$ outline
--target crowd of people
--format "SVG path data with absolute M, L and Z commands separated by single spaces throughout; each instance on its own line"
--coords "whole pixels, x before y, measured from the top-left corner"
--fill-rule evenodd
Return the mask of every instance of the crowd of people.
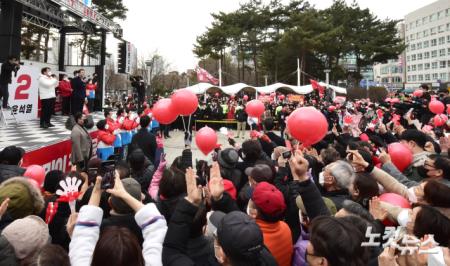
M 267 102 L 264 116 L 257 118 L 248 117 L 244 107 L 247 99 L 211 99 L 201 104 L 193 118 L 209 118 L 221 112 L 219 106 L 224 102 L 230 106 L 228 119 L 238 120 L 237 134 L 228 136 L 229 146 L 218 146 L 207 159 L 194 158 L 190 142 L 186 141 L 185 148 L 173 162 L 166 162 L 163 140 L 168 134 L 152 116 L 152 104 L 134 108 L 132 100 L 104 112 L 105 119 L 96 122 L 98 147 L 95 156 L 84 115 L 78 110 L 72 132 L 72 170 L 68 173 L 56 170 L 46 173 L 41 185 L 20 165 L 24 150 L 13 145 L 0 151 L 0 265 L 297 265 L 355 265 L 450 265 L 450 160 L 448 156 L 450 122 L 438 123 L 428 106 L 432 99 L 450 105 L 448 91 L 435 92 L 423 86 L 420 95 L 396 94 L 387 102 L 373 102 L 368 99 L 329 102 L 315 96 L 307 97 L 303 103 L 283 101 Z M 286 124 L 289 114 L 302 105 L 313 106 L 324 114 L 328 122 L 328 135 L 313 145 L 307 146 L 292 137 Z M 412 158 L 408 165 L 400 166 L 387 147 L 399 142 Z M 187 141 L 191 130 L 185 127 Z M 248 123 L 251 134 L 245 133 Z

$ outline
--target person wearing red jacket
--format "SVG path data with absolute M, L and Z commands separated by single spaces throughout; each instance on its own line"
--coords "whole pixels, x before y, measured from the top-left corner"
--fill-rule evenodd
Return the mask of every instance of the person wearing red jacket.
M 120 125 L 119 121 L 114 120 L 113 117 L 112 109 L 111 108 L 107 108 L 104 113 L 105 119 L 107 123 L 107 130 L 116 137 L 115 140 L 113 144 L 114 148 L 114 153 L 117 154 L 121 154 L 122 142 L 121 136 L 120 133 L 120 129 L 121 125 Z
M 94 81 L 91 79 L 89 79 L 87 84 L 86 85 L 86 96 L 88 100 L 88 108 L 89 112 L 93 112 L 94 110 L 95 92 L 95 91 L 97 88 L 97 84 L 92 82 Z
M 65 115 L 69 115 L 70 113 L 70 102 L 72 94 L 72 89 L 70 81 L 67 75 L 64 75 L 60 81 L 58 87 L 60 96 L 62 97 L 62 114 Z
M 114 154 L 114 149 L 113 145 L 116 138 L 113 134 L 108 131 L 108 126 L 106 120 L 100 120 L 97 124 L 97 128 L 99 129 L 97 137 L 97 143 L 98 141 L 97 150 L 97 157 L 101 159 L 102 160 L 108 160 L 109 157 Z

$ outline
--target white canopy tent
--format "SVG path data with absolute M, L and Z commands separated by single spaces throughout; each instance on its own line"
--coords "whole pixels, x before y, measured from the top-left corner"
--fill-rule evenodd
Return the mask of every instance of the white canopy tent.
M 196 94 L 204 94 L 208 90 L 212 88 L 218 89 L 227 95 L 231 95 L 236 94 L 240 91 L 246 88 L 251 88 L 255 90 L 259 93 L 269 93 L 276 92 L 278 89 L 285 88 L 289 89 L 298 94 L 306 94 L 310 93 L 314 90 L 311 85 L 297 86 L 289 85 L 281 83 L 277 83 L 270 85 L 262 87 L 256 87 L 252 86 L 242 83 L 237 83 L 232 85 L 226 86 L 220 86 L 214 85 L 207 83 L 199 83 L 197 84 L 186 88 L 186 89 Z M 347 94 L 346 88 L 344 88 L 332 85 L 328 85 L 328 87 L 338 93 Z M 320 82 L 319 84 L 322 86 L 327 86 L 326 83 Z

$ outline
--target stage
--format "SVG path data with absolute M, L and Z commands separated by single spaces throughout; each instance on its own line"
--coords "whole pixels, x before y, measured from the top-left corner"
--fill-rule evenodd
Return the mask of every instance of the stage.
M 26 152 L 23 158 L 23 166 L 27 166 L 35 164 L 41 165 L 48 171 L 57 169 L 67 172 L 70 168 L 70 160 L 71 146 L 70 137 L 71 131 L 65 128 L 65 123 L 68 117 L 66 116 L 57 115 L 52 117 L 51 123 L 56 126 L 46 129 L 40 128 L 39 119 L 24 121 L 20 121 L 17 123 L 10 123 L 5 127 L 0 127 L 0 150 L 7 146 L 14 145 L 23 148 Z M 96 140 L 97 132 L 95 125 L 89 132 L 93 140 L 94 152 L 95 152 L 97 144 Z M 93 113 L 94 123 L 104 118 L 102 113 Z

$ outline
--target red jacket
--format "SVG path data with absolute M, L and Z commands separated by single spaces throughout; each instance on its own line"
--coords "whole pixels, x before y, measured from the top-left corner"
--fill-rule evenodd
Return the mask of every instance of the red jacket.
M 134 129 L 138 127 L 139 124 L 135 121 L 137 120 L 132 120 L 127 117 L 126 116 L 122 125 L 122 129 L 129 131 Z
M 98 132 L 97 139 L 99 143 L 100 141 L 108 145 L 112 146 L 115 140 L 115 136 L 107 131 L 105 130 L 99 130 Z
M 106 121 L 108 126 L 108 130 L 112 135 L 115 130 L 120 128 L 120 124 L 112 119 L 106 119 Z
M 73 92 L 70 81 L 62 80 L 59 82 L 58 89 L 59 87 L 59 92 L 62 97 L 70 97 L 72 94 L 72 90 Z

